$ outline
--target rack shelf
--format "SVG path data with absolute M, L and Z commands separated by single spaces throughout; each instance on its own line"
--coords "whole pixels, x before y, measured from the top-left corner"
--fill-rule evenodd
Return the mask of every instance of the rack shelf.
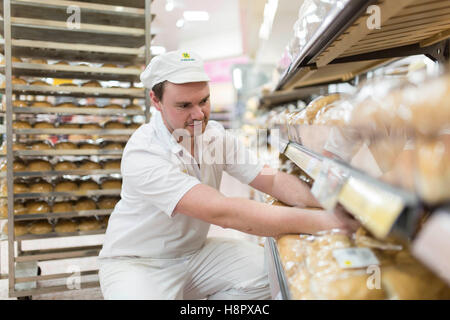
M 14 177 L 46 177 L 53 176 L 76 175 L 102 175 L 117 174 L 121 174 L 120 169 L 101 169 L 97 170 L 75 170 L 57 171 L 53 171 L 31 172 L 14 172 Z M 0 172 L 0 177 L 6 177 L 6 172 Z
M 27 107 L 14 107 L 12 112 L 19 114 L 19 113 L 36 114 L 58 114 L 81 115 L 108 115 L 112 116 L 125 115 L 144 115 L 144 111 L 139 110 L 127 109 L 119 109 L 97 108 L 65 108 L 53 107 L 49 108 Z
M 131 135 L 136 129 L 60 129 L 56 128 L 54 129 L 17 129 L 13 131 L 14 134 L 27 135 L 39 135 L 43 134 L 48 135 L 62 135 L 69 134 L 92 135 Z
M 72 150 L 24 150 L 14 151 L 14 156 L 59 156 L 74 156 L 78 155 L 82 156 L 86 155 L 121 155 L 124 150 L 102 150 L 80 149 L 74 149 Z
M 120 195 L 120 189 L 106 189 L 104 190 L 90 190 L 84 191 L 62 192 L 57 192 L 35 193 L 19 193 L 15 194 L 14 199 L 32 199 L 36 198 L 38 199 L 56 197 L 78 197 L 91 196 L 114 195 Z
M 70 218 L 81 217 L 100 216 L 109 215 L 112 211 L 112 209 L 101 209 L 97 210 L 85 210 L 73 212 L 56 213 L 50 212 L 52 213 L 40 214 L 36 214 L 14 215 L 14 221 L 21 221 L 40 220 L 49 219 Z

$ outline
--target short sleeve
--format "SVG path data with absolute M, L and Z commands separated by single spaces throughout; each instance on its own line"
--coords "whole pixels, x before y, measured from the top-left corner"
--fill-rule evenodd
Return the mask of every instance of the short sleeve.
M 255 152 L 246 147 L 242 141 L 237 137 L 228 132 L 225 134 L 226 144 L 226 158 L 225 171 L 229 174 L 245 184 L 251 183 L 262 170 L 265 164 L 259 160 Z
M 176 206 L 183 196 L 194 186 L 201 183 L 197 178 L 181 171 L 180 167 L 169 159 L 162 156 L 149 154 L 144 157 L 128 157 L 122 160 L 125 166 L 134 166 L 134 170 L 123 170 L 122 174 L 123 178 L 123 185 L 122 190 L 125 191 L 125 196 L 129 196 L 135 199 L 138 198 L 147 201 L 171 217 Z M 132 160 L 136 160 L 135 164 Z

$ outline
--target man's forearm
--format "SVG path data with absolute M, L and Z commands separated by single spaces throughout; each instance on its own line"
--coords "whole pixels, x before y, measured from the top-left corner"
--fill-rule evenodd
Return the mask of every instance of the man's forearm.
M 312 194 L 308 185 L 297 177 L 283 172 L 278 171 L 274 177 L 272 191 L 271 195 L 277 199 L 287 204 L 292 206 L 303 207 L 321 207 L 320 203 L 318 202 Z

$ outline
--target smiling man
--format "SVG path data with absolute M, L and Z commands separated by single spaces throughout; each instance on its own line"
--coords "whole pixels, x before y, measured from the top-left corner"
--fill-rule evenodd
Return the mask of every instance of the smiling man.
M 297 178 L 270 168 L 262 163 L 235 137 L 227 132 L 218 122 L 209 121 L 210 105 L 209 79 L 204 71 L 202 59 L 194 52 L 172 51 L 154 58 L 141 75 L 141 81 L 149 89 L 152 102 L 158 111 L 148 124 L 142 125 L 130 138 L 124 150 L 121 164 L 122 184 L 121 197 L 110 217 L 100 258 L 99 278 L 103 295 L 107 299 L 270 299 L 270 293 L 267 273 L 265 269 L 263 248 L 249 242 L 220 238 L 206 238 L 211 224 L 262 236 L 276 236 L 289 233 L 316 233 L 323 230 L 339 228 L 345 231 L 355 231 L 359 224 L 342 211 L 332 213 L 304 208 L 319 205 L 306 185 Z M 242 198 L 227 198 L 218 191 L 224 171 L 241 181 L 294 207 L 277 207 Z M 204 156 L 214 153 L 214 161 L 206 162 Z M 243 163 L 235 159 L 247 159 Z

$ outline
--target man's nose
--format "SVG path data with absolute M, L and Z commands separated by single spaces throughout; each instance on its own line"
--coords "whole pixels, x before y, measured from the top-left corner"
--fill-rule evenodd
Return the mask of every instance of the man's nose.
M 204 118 L 204 114 L 202 108 L 198 105 L 197 105 L 193 107 L 192 111 L 191 116 L 193 120 L 203 120 Z

